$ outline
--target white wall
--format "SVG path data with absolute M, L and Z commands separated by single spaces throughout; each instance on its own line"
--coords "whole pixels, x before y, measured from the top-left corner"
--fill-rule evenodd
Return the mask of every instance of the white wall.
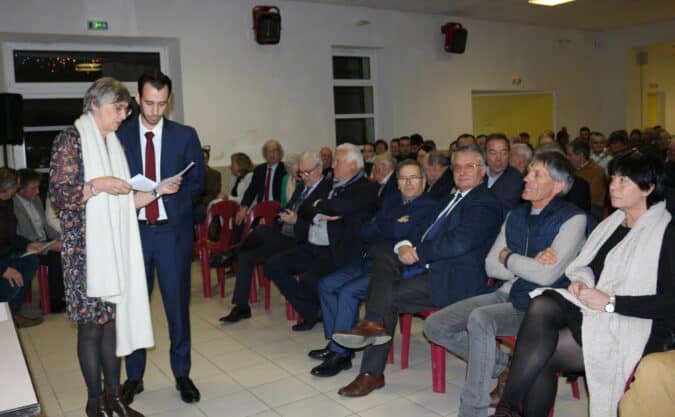
M 613 30 L 598 34 L 600 48 L 595 63 L 598 82 L 601 93 L 600 113 L 601 117 L 600 124 L 612 129 L 642 127 L 640 116 L 640 75 L 639 66 L 635 57 L 635 49 L 663 42 L 675 42 L 675 20 L 661 22 Z M 670 67 L 671 74 L 674 69 Z M 645 88 L 644 94 L 648 93 Z
M 279 138 L 290 153 L 334 143 L 333 107 L 331 79 L 331 47 L 338 45 L 377 48 L 377 78 L 381 104 L 377 110 L 379 136 L 385 138 L 418 132 L 444 146 L 462 132 L 471 131 L 471 90 L 536 90 L 553 92 L 557 100 L 557 126 L 566 125 L 572 131 L 582 125 L 614 123 L 621 118 L 602 114 L 600 92 L 608 83 L 599 83 L 604 76 L 590 64 L 598 54 L 594 33 L 472 20 L 440 16 L 304 3 L 281 0 L 272 2 L 282 10 L 282 41 L 276 46 L 255 45 L 251 28 L 251 8 L 260 2 L 241 0 L 52 0 L 48 2 L 33 0 L 0 0 L 0 29 L 5 32 L 93 36 L 84 29 L 87 19 L 109 20 L 110 28 L 106 36 L 166 37 L 178 39 L 180 54 L 172 54 L 172 71 L 182 75 L 182 100 L 185 122 L 197 127 L 203 143 L 213 144 L 212 164 L 227 166 L 231 152 L 243 151 L 260 161 L 259 147 L 269 137 Z M 467 51 L 464 55 L 450 55 L 442 51 L 441 24 L 459 20 L 469 31 Z M 524 80 L 517 89 L 511 86 L 513 75 Z M 357 20 L 370 20 L 370 25 L 356 26 Z

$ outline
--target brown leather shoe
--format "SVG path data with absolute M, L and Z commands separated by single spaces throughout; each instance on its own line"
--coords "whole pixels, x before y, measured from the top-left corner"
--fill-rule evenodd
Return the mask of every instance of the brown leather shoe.
M 522 416 L 518 410 L 515 410 L 511 408 L 511 407 L 504 403 L 499 403 L 496 408 L 495 412 L 496 413 L 489 417 L 522 417 Z
M 42 317 L 37 317 L 33 318 L 25 316 L 20 314 L 17 314 L 13 316 L 16 328 L 25 328 L 35 326 L 40 324 L 44 321 Z
M 358 397 L 365 396 L 371 393 L 373 390 L 382 388 L 385 384 L 384 376 L 375 377 L 367 373 L 362 373 L 357 376 L 357 378 L 348 385 L 342 388 L 338 392 L 339 395 L 349 397 Z
M 508 376 L 509 372 L 509 368 L 507 366 L 498 377 L 497 385 L 491 393 L 490 391 L 490 407 L 496 408 L 501 398 Z
M 389 342 L 391 338 L 382 322 L 376 322 L 363 320 L 359 320 L 356 327 L 350 330 L 333 333 L 332 339 L 337 343 L 343 346 L 353 349 L 359 349 L 371 345 L 380 345 Z

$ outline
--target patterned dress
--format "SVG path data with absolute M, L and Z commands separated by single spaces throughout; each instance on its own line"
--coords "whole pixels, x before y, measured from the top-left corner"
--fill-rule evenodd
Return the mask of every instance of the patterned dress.
M 81 142 L 79 132 L 73 127 L 69 127 L 60 133 L 53 141 L 49 180 L 49 197 L 53 205 L 60 210 L 60 222 L 62 235 L 61 252 L 67 310 L 69 318 L 79 325 L 88 324 L 104 324 L 115 319 L 114 305 L 103 301 L 99 298 L 89 298 L 86 294 L 86 247 L 85 222 L 86 206 L 82 202 L 84 183 L 84 168 L 82 156 Z

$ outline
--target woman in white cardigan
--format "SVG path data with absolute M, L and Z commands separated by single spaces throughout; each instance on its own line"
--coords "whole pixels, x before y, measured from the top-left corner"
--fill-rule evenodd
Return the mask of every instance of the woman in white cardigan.
M 675 317 L 675 225 L 665 207 L 661 184 L 663 166 L 659 160 L 636 151 L 614 162 L 609 190 L 612 204 L 617 210 L 595 228 L 577 258 L 567 267 L 566 274 L 572 282 L 567 290 L 542 290 L 531 293 L 534 297 L 521 326 L 508 378 L 495 417 L 521 416 L 520 408 L 527 417 L 547 416 L 555 399 L 558 372 L 585 372 L 589 390 L 590 417 L 611 417 L 617 415 L 617 406 L 627 379 L 642 356 L 663 349 L 672 339 Z M 555 253 L 545 254 L 555 259 Z

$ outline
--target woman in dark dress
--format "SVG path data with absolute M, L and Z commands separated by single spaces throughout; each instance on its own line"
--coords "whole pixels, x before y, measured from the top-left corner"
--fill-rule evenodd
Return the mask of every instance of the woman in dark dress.
M 618 159 L 614 165 L 609 189 L 612 204 L 617 210 L 595 228 L 577 257 L 565 271 L 572 283 L 567 290 L 547 290 L 532 300 L 520 329 L 508 379 L 495 413 L 497 417 L 520 416 L 535 417 L 548 415 L 556 396 L 558 372 L 585 372 L 589 390 L 590 417 L 616 416 L 618 403 L 627 379 L 642 356 L 660 350 L 672 339 L 672 331 L 675 327 L 675 225 L 665 207 L 661 184 L 663 168 L 660 160 L 636 151 Z
M 78 325 L 77 355 L 88 390 L 86 413 L 89 417 L 112 416 L 112 411 L 121 416 L 143 416 L 121 402 L 119 397 L 120 359 L 118 355 L 136 345 L 149 346 L 153 344 L 147 295 L 140 242 L 134 209 L 147 205 L 159 195 L 176 191 L 179 180 L 167 182 L 154 191 L 132 193 L 124 153 L 114 133 L 126 117 L 130 94 L 122 83 L 111 78 L 101 78 L 92 84 L 85 94 L 83 115 L 70 127 L 61 132 L 53 142 L 49 181 L 49 194 L 52 205 L 59 209 L 62 235 L 61 253 L 68 317 Z M 121 305 L 126 319 L 130 311 L 139 313 L 132 319 L 139 324 L 139 328 L 124 327 L 125 332 L 118 336 L 118 309 Z M 119 287 L 110 289 L 109 285 L 119 278 L 124 280 Z M 105 393 L 101 388 L 101 370 L 104 377 Z

